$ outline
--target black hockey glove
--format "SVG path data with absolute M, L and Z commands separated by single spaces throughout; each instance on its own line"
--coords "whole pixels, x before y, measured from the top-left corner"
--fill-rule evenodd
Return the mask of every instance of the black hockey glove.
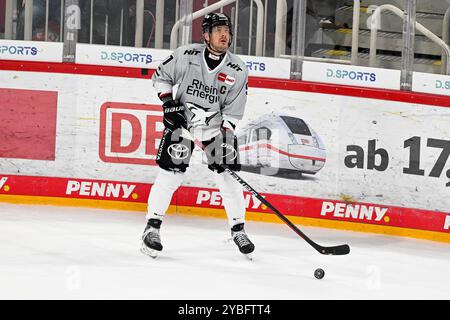
M 233 171 L 240 171 L 241 167 L 239 159 L 239 153 L 237 139 L 232 130 L 221 127 L 220 134 L 213 138 L 206 148 L 206 153 L 208 160 L 208 166 L 210 169 L 221 173 L 225 171 L 224 167 L 226 167 Z
M 181 128 L 181 127 L 186 128 L 187 126 L 187 122 L 184 111 L 184 106 L 180 104 L 172 99 L 171 99 L 164 102 L 163 107 L 164 116 L 163 121 L 164 127 L 171 131 L 174 131 Z

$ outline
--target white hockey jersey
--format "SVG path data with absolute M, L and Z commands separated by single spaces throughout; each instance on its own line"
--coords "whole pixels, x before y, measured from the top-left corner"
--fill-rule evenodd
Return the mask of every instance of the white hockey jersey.
M 197 139 L 207 140 L 218 134 L 223 120 L 226 127 L 234 127 L 243 118 L 247 97 L 248 70 L 243 61 L 234 54 L 227 52 L 221 63 L 215 69 L 210 70 L 204 58 L 204 51 L 207 47 L 203 44 L 192 44 L 177 49 L 164 61 L 160 65 L 152 77 L 153 85 L 159 94 L 173 93 L 175 99 L 185 106 L 185 111 L 189 129 Z

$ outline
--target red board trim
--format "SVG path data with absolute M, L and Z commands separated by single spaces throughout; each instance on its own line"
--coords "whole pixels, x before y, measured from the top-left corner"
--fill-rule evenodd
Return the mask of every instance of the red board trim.
M 281 212 L 287 216 L 357 223 L 361 224 L 414 229 L 449 234 L 448 221 L 450 213 L 441 212 L 412 208 L 389 206 L 359 202 L 349 202 L 334 200 L 265 193 L 264 197 Z M 0 174 L 0 196 L 9 195 L 79 199 L 102 200 L 146 204 L 152 184 L 72 178 L 28 176 L 4 175 Z M 180 187 L 174 195 L 171 204 L 176 206 L 218 209 L 223 209 L 221 198 L 218 190 L 209 188 L 189 187 Z M 246 192 L 247 211 L 264 215 L 273 213 L 250 194 Z M 353 209 L 358 208 L 358 214 L 351 215 L 346 213 L 346 208 L 351 205 Z
M 443 107 L 450 107 L 450 96 L 404 91 L 382 89 L 361 87 L 302 81 L 298 80 L 277 79 L 258 77 L 249 77 L 249 87 L 283 90 L 297 91 L 348 96 L 402 102 Z M 0 60 L 0 70 L 23 71 L 62 73 L 104 76 L 111 76 L 135 78 L 146 79 L 150 79 L 155 70 L 150 69 L 87 65 L 71 63 L 59 63 L 39 62 Z

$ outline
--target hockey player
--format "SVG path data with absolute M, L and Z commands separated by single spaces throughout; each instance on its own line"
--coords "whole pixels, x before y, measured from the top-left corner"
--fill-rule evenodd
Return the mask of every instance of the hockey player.
M 169 206 L 173 194 L 180 185 L 190 160 L 194 144 L 191 140 L 182 137 L 181 131 L 186 129 L 203 144 L 208 161 L 208 168 L 213 171 L 214 178 L 221 194 L 231 230 L 231 236 L 241 253 L 248 255 L 254 251 L 255 246 L 249 239 L 244 229 L 245 217 L 245 201 L 241 185 L 229 175 L 225 173 L 222 166 L 226 166 L 231 170 L 240 171 L 238 144 L 234 131 L 238 122 L 243 117 L 247 96 L 248 71 L 246 65 L 236 56 L 228 51 L 232 38 L 232 25 L 229 17 L 221 13 L 213 13 L 205 16 L 202 25 L 204 44 L 194 44 L 178 48 L 158 67 L 152 78 L 154 86 L 163 104 L 163 122 L 165 127 L 157 155 L 156 161 L 160 168 L 148 199 L 148 212 L 146 217 L 148 221 L 143 234 L 141 252 L 154 257 L 163 249 L 160 238 L 160 229 L 163 218 Z M 174 86 L 179 86 L 174 94 Z

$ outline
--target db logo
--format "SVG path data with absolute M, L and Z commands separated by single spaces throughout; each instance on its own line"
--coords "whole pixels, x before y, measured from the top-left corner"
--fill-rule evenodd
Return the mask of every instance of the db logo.
M 132 164 L 155 165 L 157 151 L 164 127 L 162 121 L 162 108 L 158 105 L 138 104 L 126 103 L 108 102 L 101 105 L 100 116 L 99 149 L 99 156 L 102 161 L 113 163 L 127 163 Z

